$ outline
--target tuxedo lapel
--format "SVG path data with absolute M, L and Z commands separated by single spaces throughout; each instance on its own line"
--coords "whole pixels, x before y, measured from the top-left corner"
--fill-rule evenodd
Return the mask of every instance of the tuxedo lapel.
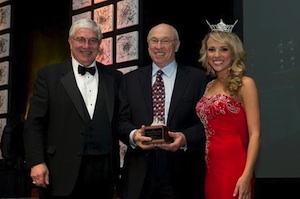
M 61 81 L 68 93 L 70 97 L 70 98 L 74 104 L 75 107 L 80 115 L 83 119 L 85 121 L 89 121 L 89 118 L 87 110 L 85 106 L 84 101 L 76 83 L 75 77 L 73 72 L 71 69 L 66 75 L 62 77 Z
M 114 89 L 115 87 L 113 78 L 101 69 L 101 67 L 98 67 L 99 77 L 98 93 L 95 108 L 95 113 L 97 113 L 96 109 L 98 108 L 99 99 L 100 95 L 99 96 L 100 92 L 103 92 L 104 94 L 107 106 L 107 110 L 109 117 L 110 122 L 111 122 L 113 117 L 114 103 L 115 99 L 114 98 Z M 100 90 L 101 87 L 104 90 Z M 102 87 L 100 86 L 101 84 L 102 86 Z

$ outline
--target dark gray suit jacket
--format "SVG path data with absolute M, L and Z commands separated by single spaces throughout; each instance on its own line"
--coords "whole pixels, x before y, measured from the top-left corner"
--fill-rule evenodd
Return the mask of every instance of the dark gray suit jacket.
M 179 150 L 175 153 L 169 152 L 168 158 L 174 189 L 176 193 L 176 198 L 200 198 L 203 193 L 204 165 L 204 148 L 205 136 L 202 124 L 196 114 L 195 108 L 198 101 L 203 94 L 206 84 L 206 77 L 204 71 L 197 68 L 185 66 L 179 64 L 169 110 L 167 125 L 173 132 L 180 131 L 186 135 L 188 151 Z M 122 82 L 119 95 L 120 99 L 120 117 L 119 130 L 122 141 L 129 146 L 125 157 L 123 170 L 124 174 L 123 189 L 124 198 L 133 199 L 137 199 L 141 191 L 143 183 L 147 170 L 147 151 L 142 150 L 138 147 L 133 150 L 129 145 L 129 135 L 132 130 L 140 128 L 143 125 L 150 125 L 153 119 L 151 81 L 152 66 L 140 67 L 140 68 L 125 75 Z
M 38 69 L 37 78 L 34 84 L 34 88 L 30 103 L 30 107 L 25 125 L 24 135 L 25 151 L 25 158 L 28 168 L 43 162 L 47 163 L 50 173 L 50 181 L 52 189 L 52 194 L 59 195 L 66 195 L 71 192 L 75 184 L 78 175 L 84 144 L 84 134 L 91 129 L 102 134 L 106 140 L 105 146 L 101 152 L 104 154 L 113 154 L 118 155 L 117 125 L 118 91 L 121 79 L 123 77 L 122 73 L 112 68 L 104 66 L 100 63 L 96 63 L 99 74 L 99 80 L 98 93 L 93 120 L 90 120 L 83 98 L 77 86 L 70 59 L 65 62 L 51 65 Z M 97 111 L 100 92 L 104 93 L 109 121 L 104 123 L 101 119 L 101 113 Z M 106 133 L 101 129 L 109 129 Z M 119 166 L 117 161 L 114 167 Z

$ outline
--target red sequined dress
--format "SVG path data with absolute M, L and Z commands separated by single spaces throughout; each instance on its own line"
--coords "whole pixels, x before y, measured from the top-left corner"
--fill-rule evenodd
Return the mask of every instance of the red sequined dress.
M 221 94 L 218 94 L 208 98 L 204 95 L 199 101 L 196 106 L 196 110 L 197 114 L 204 126 L 207 140 L 206 145 L 206 153 L 205 157 L 206 163 L 205 190 L 205 199 L 233 199 L 233 193 L 238 179 L 241 175 L 244 169 L 247 155 L 248 133 L 246 117 L 244 108 L 241 102 L 236 102 L 229 96 Z M 252 198 L 254 198 L 254 176 L 253 174 L 251 193 Z M 206 93 L 212 84 L 211 81 L 207 86 Z

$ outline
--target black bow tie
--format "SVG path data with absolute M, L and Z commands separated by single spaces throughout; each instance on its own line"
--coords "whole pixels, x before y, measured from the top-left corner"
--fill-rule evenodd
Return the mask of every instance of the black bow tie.
M 96 71 L 95 68 L 96 67 L 93 67 L 87 68 L 80 65 L 78 65 L 78 73 L 82 75 L 85 75 L 86 72 L 88 72 L 92 75 L 94 75 Z

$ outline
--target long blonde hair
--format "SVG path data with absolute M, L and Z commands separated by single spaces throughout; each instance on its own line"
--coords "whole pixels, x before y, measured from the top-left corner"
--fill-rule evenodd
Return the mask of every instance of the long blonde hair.
M 226 44 L 230 48 L 233 53 L 233 61 L 231 66 L 228 71 L 228 77 L 224 84 L 225 90 L 229 92 L 232 97 L 238 97 L 239 90 L 242 86 L 242 78 L 246 73 L 245 63 L 246 59 L 246 52 L 244 51 L 243 44 L 240 39 L 235 33 L 221 32 L 208 32 L 202 41 L 202 45 L 200 51 L 200 56 L 199 61 L 205 69 L 207 74 L 208 74 L 212 77 L 216 77 L 216 73 L 212 67 L 208 64 L 207 53 L 207 40 L 210 38 L 216 41 Z

